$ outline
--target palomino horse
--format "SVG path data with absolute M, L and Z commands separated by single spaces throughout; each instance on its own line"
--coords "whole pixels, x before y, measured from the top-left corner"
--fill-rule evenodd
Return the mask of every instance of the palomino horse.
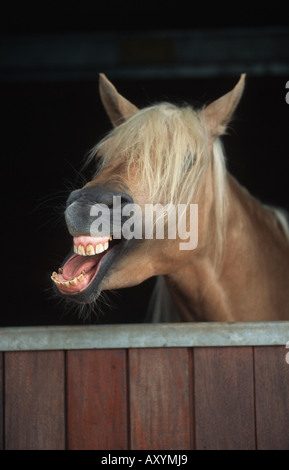
M 100 79 L 100 93 L 103 104 L 114 128 L 91 152 L 98 162 L 97 174 L 84 187 L 72 192 L 68 198 L 65 216 L 68 229 L 73 238 L 74 248 L 58 271 L 52 275 L 56 290 L 61 296 L 82 304 L 89 304 L 95 301 L 103 290 L 117 289 L 136 285 L 153 276 L 158 276 L 151 303 L 150 321 L 260 321 L 289 319 L 289 232 L 285 215 L 280 211 L 264 206 L 251 196 L 226 170 L 224 155 L 220 139 L 242 95 L 245 79 L 243 74 L 233 90 L 202 109 L 195 110 L 188 106 L 179 107 L 169 103 L 161 103 L 140 110 L 121 95 L 102 73 Z M 180 249 L 181 236 L 125 237 L 120 230 L 128 220 L 128 213 L 123 217 L 124 210 L 135 205 L 144 213 L 145 207 L 159 205 L 163 207 L 185 207 L 182 220 L 186 225 L 190 220 L 189 208 L 198 206 L 195 228 L 197 224 L 198 235 L 190 249 Z M 92 232 L 91 228 L 101 207 L 106 207 L 109 221 L 106 225 L 106 232 Z M 112 216 L 115 201 L 119 201 L 117 209 L 122 210 L 118 232 L 112 231 Z M 168 225 L 169 213 L 162 219 Z

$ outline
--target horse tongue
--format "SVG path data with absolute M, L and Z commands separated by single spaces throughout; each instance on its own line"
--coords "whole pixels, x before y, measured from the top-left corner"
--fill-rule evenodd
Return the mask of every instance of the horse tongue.
M 100 255 L 97 255 L 86 257 L 78 255 L 73 255 L 66 263 L 62 269 L 62 273 L 59 275 L 59 279 L 64 281 L 73 279 L 78 276 L 83 272 L 88 273 L 93 269 L 95 269 L 101 257 Z

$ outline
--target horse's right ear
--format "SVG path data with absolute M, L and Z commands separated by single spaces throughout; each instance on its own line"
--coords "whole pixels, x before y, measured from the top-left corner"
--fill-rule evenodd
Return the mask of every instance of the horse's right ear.
M 107 78 L 102 72 L 99 76 L 99 89 L 102 102 L 107 114 L 111 121 L 115 128 L 138 111 L 138 108 L 121 95 L 118 92 L 111 82 Z

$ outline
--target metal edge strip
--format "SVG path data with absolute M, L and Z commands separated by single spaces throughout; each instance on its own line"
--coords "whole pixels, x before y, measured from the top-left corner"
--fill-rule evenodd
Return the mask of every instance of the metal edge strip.
M 179 323 L 102 325 L 72 326 L 6 327 L 0 328 L 0 351 L 56 350 L 85 349 L 145 348 L 164 347 L 200 347 L 223 346 L 263 346 L 282 345 L 289 348 L 289 321 L 279 321 L 281 322 L 219 323 Z

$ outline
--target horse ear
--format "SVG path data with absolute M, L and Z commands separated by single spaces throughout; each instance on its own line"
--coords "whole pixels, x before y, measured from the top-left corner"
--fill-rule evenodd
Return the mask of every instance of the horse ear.
M 99 89 L 102 102 L 107 114 L 111 121 L 114 127 L 119 125 L 138 111 L 138 108 L 121 95 L 118 92 L 111 82 L 107 78 L 102 72 L 99 76 Z
M 246 74 L 242 74 L 237 84 L 232 91 L 226 94 L 220 98 L 208 105 L 203 111 L 206 122 L 212 136 L 214 138 L 225 133 L 226 127 L 230 120 L 241 98 L 244 89 L 245 81 Z

